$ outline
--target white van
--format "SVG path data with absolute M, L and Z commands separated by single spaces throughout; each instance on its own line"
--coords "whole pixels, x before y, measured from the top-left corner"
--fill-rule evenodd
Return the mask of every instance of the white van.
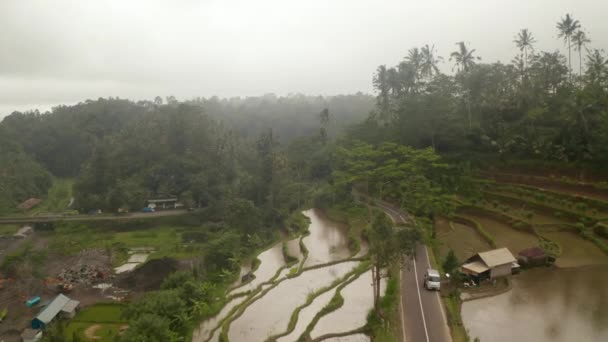
M 424 284 L 423 282 L 424 287 L 428 290 L 440 290 L 440 275 L 438 271 L 433 269 L 427 269 L 427 270 L 424 276 Z

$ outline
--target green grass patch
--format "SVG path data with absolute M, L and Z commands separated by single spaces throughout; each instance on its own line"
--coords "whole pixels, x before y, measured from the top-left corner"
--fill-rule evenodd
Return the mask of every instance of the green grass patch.
M 455 342 L 465 342 L 470 341 L 466 330 L 463 324 L 461 314 L 461 303 L 458 292 L 454 292 L 454 293 L 448 296 L 442 297 L 446 310 L 447 318 L 451 333 L 452 339 Z
M 122 314 L 125 309 L 125 305 L 112 303 L 103 303 L 90 306 L 85 308 L 78 312 L 73 321 L 83 322 L 102 323 L 124 323 L 125 321 Z
M 0 237 L 7 237 L 11 236 L 15 234 L 19 228 L 19 226 L 17 225 L 12 225 L 8 224 L 10 225 L 0 225 Z
M 99 328 L 96 329 L 94 335 L 99 337 L 96 341 L 110 342 L 114 341 L 119 332 L 121 327 L 128 323 L 122 318 L 122 314 L 125 309 L 125 305 L 112 303 L 101 303 L 85 308 L 78 312 L 76 316 L 69 322 L 65 329 L 65 335 L 66 341 L 71 341 L 75 335 L 84 336 L 84 331 L 88 328 L 99 323 Z
M 380 308 L 386 320 L 382 320 L 378 314 L 372 309 L 368 315 L 367 322 L 367 327 L 371 336 L 373 341 L 384 342 L 395 342 L 400 340 L 402 325 L 399 314 L 400 288 L 400 267 L 396 264 L 389 269 L 386 291 L 380 300 Z

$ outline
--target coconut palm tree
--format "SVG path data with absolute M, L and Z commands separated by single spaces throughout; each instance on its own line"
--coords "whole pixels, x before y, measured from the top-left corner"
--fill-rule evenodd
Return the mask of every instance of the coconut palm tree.
M 378 104 L 384 114 L 388 110 L 389 94 L 390 89 L 387 69 L 385 65 L 382 65 L 377 68 L 373 81 L 374 86 L 379 92 L 378 98 L 377 96 Z
M 602 84 L 604 80 L 608 75 L 608 58 L 604 57 L 602 50 L 596 49 L 591 51 L 587 48 L 586 74 L 588 78 L 590 83 Z
M 523 55 L 524 69 L 525 70 L 527 69 L 528 53 L 529 50 L 533 51 L 533 46 L 536 42 L 536 41 L 531 32 L 527 29 L 522 29 L 515 38 L 514 42 L 518 48 L 519 48 Z
M 571 71 L 571 39 L 573 35 L 580 27 L 580 23 L 578 20 L 574 20 L 570 14 L 566 14 L 566 16 L 557 23 L 558 35 L 559 38 L 563 38 L 565 43 L 567 44 L 569 53 L 568 57 L 569 69 L 569 76 L 570 82 L 572 78 Z
M 408 51 L 408 55 L 405 59 L 414 69 L 416 73 L 416 79 L 417 81 L 421 73 L 421 68 L 423 64 L 423 56 L 418 48 L 413 48 Z
M 575 50 L 579 52 L 579 76 L 582 76 L 582 50 L 583 48 L 586 44 L 591 42 L 591 40 L 587 37 L 585 32 L 582 30 L 578 30 L 572 37 L 572 41 L 573 41 L 575 46 Z
M 442 61 L 443 58 L 435 55 L 435 49 L 434 45 L 430 47 L 427 43 L 421 50 L 422 59 L 421 72 L 422 75 L 428 77 L 429 79 L 433 77 L 434 74 L 440 74 L 440 70 L 438 68 L 438 63 Z
M 468 72 L 473 65 L 475 65 L 475 60 L 479 60 L 480 58 L 473 55 L 475 49 L 470 50 L 466 47 L 465 43 L 461 41 L 461 42 L 456 43 L 460 48 L 456 51 L 452 52 L 450 56 L 450 62 L 452 59 L 456 62 L 455 66 L 461 71 Z

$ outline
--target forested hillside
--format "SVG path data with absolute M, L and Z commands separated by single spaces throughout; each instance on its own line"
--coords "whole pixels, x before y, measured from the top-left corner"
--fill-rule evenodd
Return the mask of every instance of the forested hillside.
M 9 209 L 13 209 L 21 202 L 31 197 L 37 197 L 45 194 L 51 185 L 51 176 L 45 169 L 26 154 L 23 151 L 19 145 L 11 140 L 0 131 L 0 214 L 6 213 Z
M 317 165 L 315 170 L 303 170 L 303 159 L 311 157 L 314 151 L 342 128 L 367 116 L 374 103 L 370 95 L 357 94 L 325 98 L 301 96 L 279 97 L 268 95 L 258 98 L 215 99 L 178 102 L 174 97 L 136 102 L 120 99 L 89 100 L 73 106 L 60 106 L 43 115 L 37 112 L 13 113 L 2 121 L 1 139 L 13 142 L 3 147 L 19 155 L 21 159 L 7 159 L 7 167 L 22 169 L 27 167 L 29 172 L 17 172 L 28 186 L 20 186 L 18 191 L 5 191 L 3 208 L 14 211 L 15 203 L 29 197 L 44 196 L 50 182 L 41 183 L 37 175 L 77 178 L 74 188 L 75 208 L 80 210 L 101 209 L 114 212 L 118 209 L 139 210 L 147 198 L 162 196 L 177 196 L 188 206 L 206 206 L 226 198 L 243 196 L 259 205 L 270 203 L 270 208 L 279 203 L 288 207 L 294 196 L 281 195 L 303 185 L 286 186 L 282 181 L 284 173 L 295 173 L 300 181 L 305 173 L 328 174 L 327 166 Z M 320 156 L 319 164 L 328 163 Z M 7 179 L 2 178 L 4 183 L 15 183 Z M 292 154 L 293 162 L 285 153 Z M 2 158 L 10 158 L 7 152 Z M 292 141 L 293 147 L 287 148 Z

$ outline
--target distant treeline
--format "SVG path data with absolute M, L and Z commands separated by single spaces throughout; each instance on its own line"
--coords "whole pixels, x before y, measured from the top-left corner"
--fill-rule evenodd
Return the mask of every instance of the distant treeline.
M 197 99 L 180 103 L 173 97 L 137 102 L 121 99 L 90 100 L 71 106 L 60 106 L 45 114 L 37 112 L 14 113 L 5 118 L 0 125 L 0 137 L 3 143 L 0 183 L 4 188 L 1 205 L 5 210 L 30 197 L 43 196 L 51 183 L 50 176 L 75 177 L 76 208 L 86 210 L 99 208 L 113 211 L 119 208 L 139 210 L 148 197 L 176 195 L 190 206 L 204 206 L 229 197 L 250 199 L 256 207 L 279 205 L 281 182 L 295 181 L 292 172 L 296 172 L 299 180 L 304 179 L 307 168 L 305 158 L 313 159 L 312 150 L 320 147 L 341 128 L 367 116 L 375 104 L 372 96 L 361 94 L 331 97 L 309 97 L 301 95 L 282 97 L 270 95 L 240 99 Z M 301 147 L 287 148 L 288 144 L 302 139 Z M 314 173 L 327 173 L 322 166 L 316 166 Z M 303 184 L 287 187 L 291 191 Z M 293 161 L 286 154 L 292 153 Z M 290 206 L 288 198 L 284 205 Z

